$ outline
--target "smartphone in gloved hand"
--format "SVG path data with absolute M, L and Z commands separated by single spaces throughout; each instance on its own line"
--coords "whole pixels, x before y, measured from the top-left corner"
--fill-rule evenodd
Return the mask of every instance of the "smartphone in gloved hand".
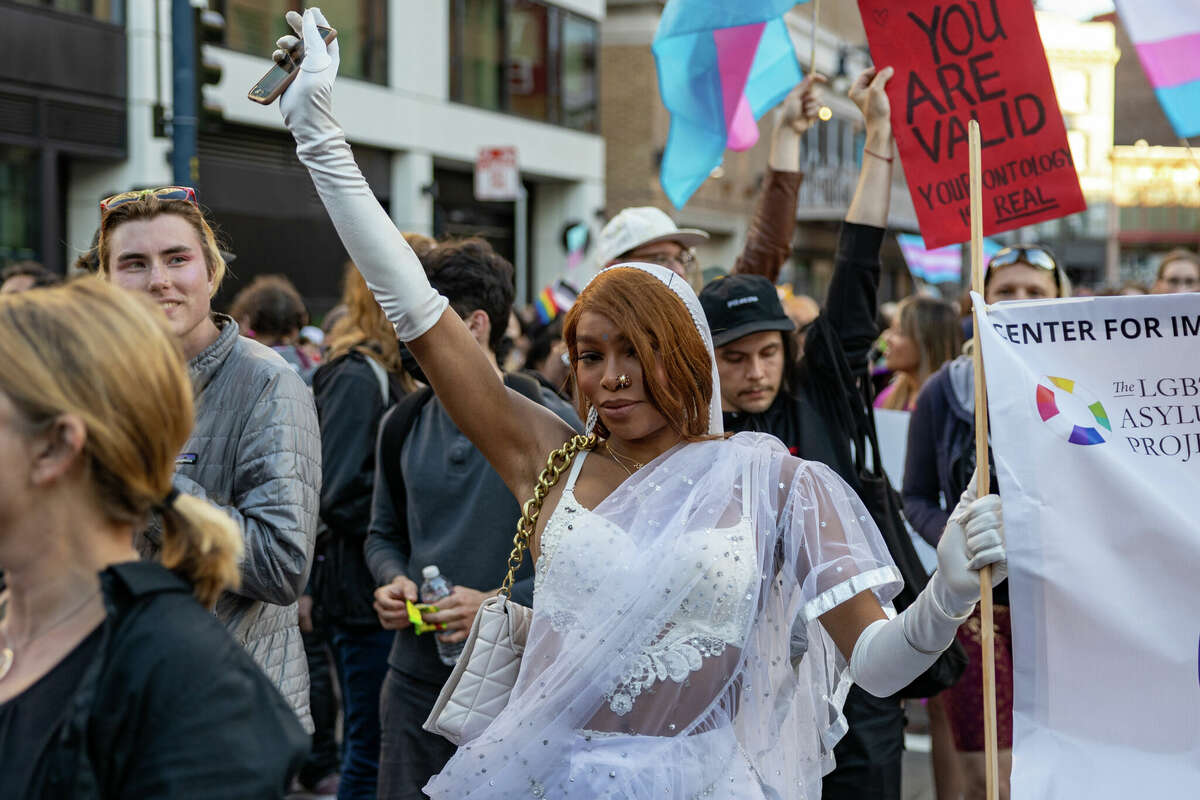
M 287 55 L 282 63 L 278 62 L 252 87 L 248 94 L 248 99 L 263 105 L 268 105 L 275 101 L 286 89 L 295 78 L 304 54 L 301 40 Z M 318 26 L 317 29 L 327 45 L 333 42 L 337 36 L 337 31 L 333 28 Z

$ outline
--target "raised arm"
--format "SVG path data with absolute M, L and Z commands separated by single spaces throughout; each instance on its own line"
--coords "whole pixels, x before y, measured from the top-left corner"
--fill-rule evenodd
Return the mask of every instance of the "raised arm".
M 880 270 L 879 255 L 885 231 L 890 200 L 893 148 L 886 84 L 892 73 L 891 67 L 877 72 L 873 67 L 861 74 L 850 90 L 850 96 L 862 112 L 866 127 L 866 139 L 858 183 L 839 237 L 833 274 L 821 313 L 805 341 L 804 369 L 828 379 L 839 372 L 829 361 L 827 341 L 836 341 L 855 376 L 865 373 L 870 348 L 878 335 L 876 323 L 877 297 Z
M 545 454 L 573 432 L 552 413 L 506 389 L 495 369 L 460 319 L 430 286 L 420 262 L 383 210 L 358 169 L 349 146 L 332 113 L 332 92 L 339 61 L 338 42 L 326 46 L 316 28 L 328 24 L 318 8 L 309 8 L 302 17 L 289 11 L 287 21 L 304 38 L 305 56 L 296 79 L 279 101 L 285 124 L 296 140 L 299 160 L 306 167 L 346 249 L 391 322 L 411 350 L 456 425 L 478 447 L 515 495 L 522 498 L 532 487 Z M 284 37 L 279 44 L 285 51 L 295 44 L 295 37 Z
M 823 76 L 813 73 L 797 85 L 777 109 L 764 185 L 760 193 L 747 232 L 746 243 L 733 268 L 732 273 L 763 275 L 775 283 L 781 268 L 791 254 L 798 190 L 804 176 L 800 170 L 799 157 L 800 139 L 817 118 L 819 107 L 819 87 L 826 82 Z

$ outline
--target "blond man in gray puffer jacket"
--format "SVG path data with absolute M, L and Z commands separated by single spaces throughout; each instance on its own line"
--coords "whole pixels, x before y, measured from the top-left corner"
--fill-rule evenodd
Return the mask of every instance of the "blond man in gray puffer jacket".
M 99 275 L 128 290 L 145 295 L 161 309 L 186 358 L 195 391 L 195 428 L 176 462 L 175 489 L 212 502 L 236 521 L 245 537 L 240 587 L 219 597 L 214 612 L 279 689 L 310 733 L 313 727 L 309 706 L 309 675 L 299 626 L 297 601 L 305 586 L 312 560 L 321 486 L 321 441 L 312 393 L 294 370 L 272 349 L 239 335 L 238 323 L 226 315 L 212 313 L 211 304 L 226 267 L 211 228 L 197 205 L 194 191 L 184 186 L 116 194 L 101 204 L 102 218 L 98 249 Z M 162 541 L 154 521 L 135 541 L 143 557 L 156 557 Z

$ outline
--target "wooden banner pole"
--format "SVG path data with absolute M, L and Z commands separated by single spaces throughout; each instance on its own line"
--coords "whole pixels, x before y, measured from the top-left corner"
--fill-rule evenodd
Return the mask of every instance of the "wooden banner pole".
M 995 675 L 995 638 L 991 568 L 986 566 L 980 570 L 981 596 L 980 600 L 986 779 L 986 800 L 998 800 L 998 744 Z M 984 287 L 981 163 L 981 137 L 979 122 L 971 119 L 968 130 L 969 136 L 970 208 L 972 290 L 982 296 Z M 981 497 L 990 492 L 990 468 L 988 456 L 988 422 L 986 388 L 978 323 L 978 317 L 974 317 L 975 337 L 973 352 L 975 407 L 975 438 L 977 473 L 977 494 Z

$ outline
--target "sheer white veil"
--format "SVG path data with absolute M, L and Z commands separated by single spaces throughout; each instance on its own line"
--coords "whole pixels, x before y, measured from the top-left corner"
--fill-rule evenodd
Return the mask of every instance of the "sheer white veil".
M 638 470 L 591 510 L 564 499 L 555 510 L 565 531 L 542 539 L 532 619 L 519 674 L 508 703 L 484 732 L 463 746 L 424 790 L 434 800 L 492 800 L 514 796 L 566 800 L 679 800 L 701 796 L 716 800 L 808 799 L 820 796 L 821 776 L 833 767 L 832 746 L 846 729 L 841 707 L 849 682 L 845 662 L 818 618 L 861 591 L 874 591 L 882 604 L 888 602 L 902 584 L 868 512 L 850 488 L 829 467 L 791 457 L 778 439 L 754 432 L 732 436 L 680 443 Z M 708 433 L 723 433 L 719 382 L 711 336 L 699 301 L 684 279 L 657 265 L 632 263 L 610 268 L 637 268 L 657 278 L 683 301 L 713 361 Z M 799 624 L 809 643 L 802 659 L 793 662 L 788 635 Z
M 607 267 L 596 274 L 591 281 L 611 270 L 625 268 L 634 268 L 648 273 L 658 279 L 684 303 L 701 337 L 710 356 L 712 377 L 712 396 L 710 402 L 708 432 L 711 436 L 724 434 L 721 402 L 720 383 L 711 333 L 702 307 L 697 296 L 685 279 L 669 269 L 659 265 L 640 262 L 628 262 Z M 597 416 L 594 408 L 589 412 L 586 431 L 591 433 L 596 423 Z

